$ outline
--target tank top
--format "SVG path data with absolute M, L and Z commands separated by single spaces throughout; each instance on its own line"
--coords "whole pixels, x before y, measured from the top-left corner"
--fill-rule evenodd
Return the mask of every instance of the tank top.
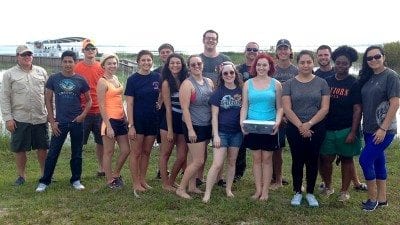
M 189 76 L 189 80 L 193 85 L 195 90 L 194 95 L 195 96 L 191 96 L 191 99 L 189 107 L 189 111 L 191 116 L 192 124 L 198 126 L 207 126 L 211 124 L 211 107 L 209 104 L 209 99 L 212 93 L 212 89 L 211 87 L 205 78 L 203 78 L 203 84 L 201 85 L 191 76 Z
M 276 117 L 276 100 L 275 85 L 276 79 L 272 78 L 268 87 L 260 90 L 254 87 L 253 79 L 249 79 L 248 94 L 249 105 L 248 110 L 248 119 L 253 120 L 260 120 L 275 121 Z
M 119 85 L 119 87 L 116 87 L 110 82 L 106 79 L 107 89 L 105 96 L 105 109 L 107 114 L 109 118 L 118 119 L 122 119 L 124 116 L 123 100 L 122 99 L 123 88 L 121 84 L 114 76 L 114 78 L 117 82 Z
M 172 109 L 173 112 L 182 113 L 181 106 L 179 100 L 179 92 L 174 92 L 171 96 L 171 98 L 170 96 Z

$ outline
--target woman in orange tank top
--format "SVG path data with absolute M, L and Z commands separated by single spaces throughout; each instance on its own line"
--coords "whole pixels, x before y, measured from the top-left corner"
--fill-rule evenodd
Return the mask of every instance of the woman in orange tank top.
M 101 61 L 101 65 L 105 70 L 104 76 L 99 79 L 97 87 L 97 92 L 99 107 L 103 122 L 102 121 L 101 133 L 104 147 L 103 160 L 103 166 L 106 176 L 107 182 L 107 186 L 112 189 L 119 188 L 123 186 L 122 178 L 120 172 L 130 152 L 128 137 L 126 114 L 123 105 L 123 98 L 122 100 L 123 87 L 115 74 L 117 70 L 119 61 L 117 56 L 113 54 L 105 54 Z M 115 142 L 117 142 L 120 148 L 120 154 L 117 160 L 114 171 L 112 169 L 112 158 L 114 151 Z

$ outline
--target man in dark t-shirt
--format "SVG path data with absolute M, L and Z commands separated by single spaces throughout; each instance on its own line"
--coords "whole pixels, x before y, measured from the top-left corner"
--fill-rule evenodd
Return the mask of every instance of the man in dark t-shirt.
M 326 45 L 322 45 L 318 47 L 317 52 L 317 58 L 318 64 L 321 66 L 315 71 L 315 75 L 316 75 L 324 79 L 326 79 L 331 76 L 335 75 L 335 73 L 334 69 L 331 64 L 331 54 L 332 54 L 330 46 Z

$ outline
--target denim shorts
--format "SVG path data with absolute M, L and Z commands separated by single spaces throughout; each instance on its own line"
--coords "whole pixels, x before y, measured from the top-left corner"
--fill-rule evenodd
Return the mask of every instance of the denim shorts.
M 241 145 L 243 140 L 243 135 L 241 131 L 240 132 L 232 133 L 230 133 L 218 132 L 220 139 L 221 143 L 220 146 L 223 147 L 229 148 L 230 147 L 235 147 L 240 148 Z

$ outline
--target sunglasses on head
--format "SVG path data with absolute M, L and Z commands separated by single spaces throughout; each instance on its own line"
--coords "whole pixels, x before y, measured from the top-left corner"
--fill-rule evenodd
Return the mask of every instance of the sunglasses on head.
M 202 63 L 203 62 L 197 62 L 193 63 L 190 63 L 190 67 L 195 68 L 196 66 L 201 67 Z
M 22 56 L 20 57 L 32 56 L 32 53 L 30 52 L 26 52 L 18 55 Z
M 257 52 L 260 50 L 257 48 L 246 48 L 246 51 L 251 52 Z
M 383 56 L 381 54 L 377 54 L 373 56 L 367 56 L 366 59 L 368 61 L 372 61 L 373 59 L 378 60 Z
M 230 75 L 234 75 L 235 73 L 235 71 L 226 71 L 222 73 L 224 76 Z

